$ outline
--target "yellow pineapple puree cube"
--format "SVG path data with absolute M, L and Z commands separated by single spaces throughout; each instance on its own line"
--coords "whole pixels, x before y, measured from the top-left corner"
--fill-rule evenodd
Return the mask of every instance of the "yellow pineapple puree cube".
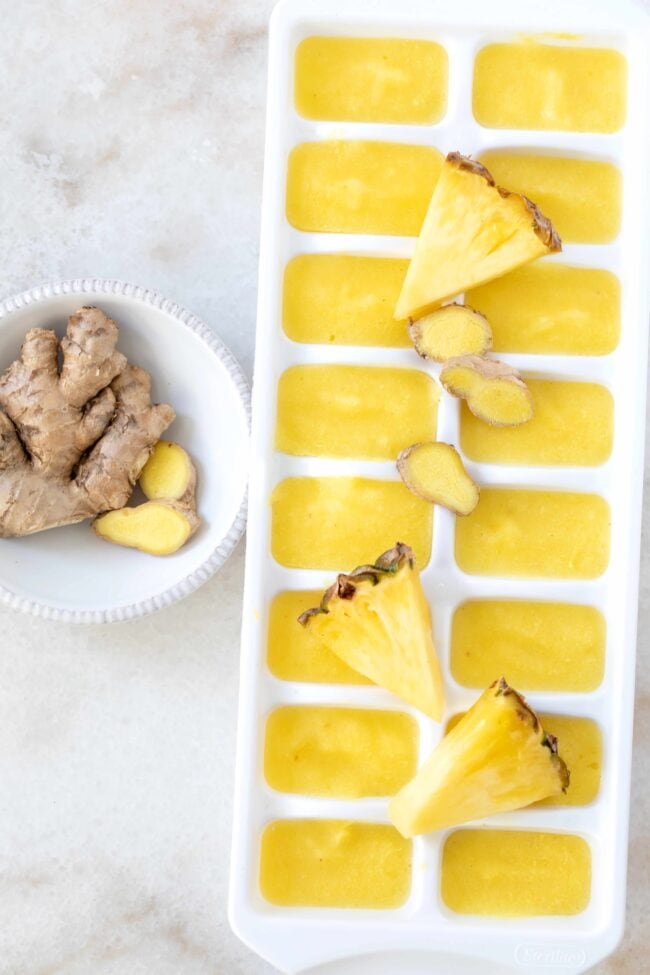
M 602 355 L 612 352 L 619 343 L 621 323 L 621 294 L 619 279 L 608 270 L 577 267 L 541 261 L 512 271 L 502 277 L 470 290 L 465 295 L 466 303 L 482 312 L 489 320 L 493 334 L 493 348 L 495 352 L 511 352 L 541 354 Z
M 579 132 L 612 133 L 621 128 L 625 121 L 626 109 L 627 63 L 621 52 L 611 49 L 527 43 L 487 45 L 476 56 L 473 87 L 473 113 L 478 122 L 486 127 L 572 131 Z
M 288 337 L 297 342 L 348 345 L 396 347 L 409 347 L 411 343 L 404 320 L 395 320 L 394 311 L 403 283 L 409 261 L 404 259 L 354 256 L 346 254 L 301 254 L 290 260 L 285 269 L 283 296 L 283 328 Z
M 593 802 L 599 791 L 602 766 L 602 736 L 599 726 L 592 719 L 562 715 L 540 713 L 539 718 L 544 731 L 555 736 L 558 740 L 558 751 L 570 771 L 570 783 L 565 793 L 549 797 L 533 804 L 533 806 L 580 806 Z M 450 719 L 445 729 L 445 735 L 464 717 L 461 712 Z
M 315 706 L 290 706 L 278 708 L 267 719 L 264 761 L 265 778 L 271 787 L 281 792 L 344 799 L 393 795 L 415 774 L 417 767 L 418 725 L 410 715 L 395 710 Z
M 302 41 L 296 50 L 295 67 L 295 103 L 298 113 L 309 119 L 373 122 L 431 124 L 440 120 L 446 110 L 448 61 L 446 51 L 436 42 L 382 37 L 365 38 L 313 36 Z
M 529 577 L 591 579 L 603 574 L 609 560 L 610 534 L 610 511 L 607 502 L 601 496 L 585 493 L 556 491 L 500 488 L 483 488 L 477 507 L 468 517 L 456 519 L 455 556 L 461 570 L 472 574 Z
M 279 380 L 276 434 L 276 449 L 293 455 L 361 458 L 377 460 L 394 460 L 404 445 L 434 438 L 439 391 L 433 379 L 427 373 L 412 369 L 348 366 L 344 365 L 303 365 L 292 367 L 285 371 Z
M 350 570 L 358 565 L 365 564 L 393 546 L 399 539 L 413 548 L 419 567 L 423 568 L 430 559 L 433 521 L 432 505 L 413 495 L 400 481 L 386 481 L 357 477 L 293 477 L 280 482 L 272 493 L 271 545 L 273 557 L 281 564 L 289 567 L 335 570 Z
M 491 426 L 475 417 L 463 402 L 461 406 L 460 441 L 463 452 L 471 459 L 480 462 L 524 465 L 596 466 L 606 462 L 612 450 L 614 405 L 611 393 L 603 386 L 595 383 L 525 379 L 533 399 L 535 413 L 529 422 L 517 426 L 505 427 Z
M 490 684 L 497 675 L 503 674 L 513 686 L 523 691 L 587 692 L 595 690 L 602 681 L 604 673 L 606 625 L 602 612 L 592 606 L 566 603 L 500 599 L 466 601 L 457 608 L 452 619 L 450 666 L 453 677 L 462 686 L 482 689 Z
M 442 153 L 427 146 L 386 142 L 327 140 L 300 144 L 291 151 L 288 164 L 286 212 L 288 221 L 297 229 L 307 231 L 418 236 L 442 163 Z
M 441 876 L 441 896 L 447 907 L 457 913 L 507 918 L 546 915 L 576 915 L 588 906 L 591 888 L 591 853 L 588 843 L 581 837 L 569 834 L 495 829 L 464 829 L 452 833 L 446 841 L 443 850 Z
M 396 909 L 407 900 L 410 891 L 412 846 L 390 825 L 327 819 L 323 820 L 278 820 L 270 823 L 262 833 L 260 857 L 260 887 L 263 896 L 273 905 L 283 906 L 383 909 Z
M 564 805 L 579 806 L 587 804 L 595 800 L 599 791 L 602 768 L 603 750 L 602 734 L 597 723 L 590 719 L 556 714 L 541 714 L 540 719 L 544 730 L 558 738 L 560 756 L 561 755 L 571 772 L 570 784 L 566 793 L 541 800 L 537 805 Z
M 621 221 L 621 175 L 619 169 L 610 162 L 550 155 L 535 155 L 502 150 L 492 150 L 482 154 L 481 162 L 489 169 L 498 185 L 523 194 L 533 200 L 551 221 L 565 243 L 608 243 L 618 235 Z
M 369 680 L 349 667 L 333 653 L 322 646 L 313 636 L 311 629 L 300 624 L 297 619 L 305 610 L 319 605 L 323 594 L 322 590 L 312 591 L 287 591 L 277 594 L 272 600 L 269 612 L 267 651 L 267 660 L 270 671 L 277 678 L 288 681 L 340 684 L 370 684 Z

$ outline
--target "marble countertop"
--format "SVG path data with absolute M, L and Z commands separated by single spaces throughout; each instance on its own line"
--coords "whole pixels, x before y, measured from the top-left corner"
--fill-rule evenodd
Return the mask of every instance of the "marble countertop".
M 231 934 L 226 916 L 243 552 L 242 544 L 222 571 L 190 599 L 141 622 L 96 628 L 48 624 L 0 609 L 0 975 L 265 975 L 272 971 Z M 2 149 L 0 176 L 0 297 L 49 279 L 89 276 L 117 277 L 158 289 L 202 316 L 224 338 L 250 375 L 252 365 L 265 83 L 265 40 L 271 0 L 188 0 L 162 4 L 156 0 L 33 0 L 15 5 L 4 0 L 5 28 L 0 34 L 0 129 Z M 601 975 L 637 975 L 649 948 L 647 919 L 650 912 L 650 664 L 644 652 L 650 630 L 650 501 L 647 497 L 644 525 L 627 933 L 619 952 L 593 971 Z

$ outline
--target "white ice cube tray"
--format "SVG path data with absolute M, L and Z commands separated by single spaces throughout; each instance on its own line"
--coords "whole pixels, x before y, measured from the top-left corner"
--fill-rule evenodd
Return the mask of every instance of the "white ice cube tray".
M 644 436 L 648 306 L 647 17 L 628 0 L 547 0 L 528 4 L 507 0 L 286 0 L 275 9 L 271 24 L 266 152 L 262 224 L 247 558 L 241 657 L 241 680 L 230 908 L 231 924 L 244 942 L 283 971 L 293 972 L 355 956 L 360 972 L 371 955 L 373 971 L 447 973 L 584 972 L 613 949 L 623 933 Z M 623 219 L 620 237 L 608 245 L 567 245 L 552 261 L 614 271 L 622 285 L 622 333 L 617 350 L 604 357 L 500 355 L 530 375 L 599 381 L 610 389 L 615 399 L 615 436 L 611 458 L 599 468 L 535 467 L 467 464 L 481 485 L 532 486 L 602 494 L 611 507 L 611 558 L 605 574 L 592 581 L 486 578 L 462 573 L 453 558 L 454 517 L 443 509 L 435 509 L 432 557 L 421 578 L 434 615 L 435 638 L 443 666 L 448 717 L 472 704 L 479 693 L 456 685 L 449 668 L 450 623 L 455 607 L 470 597 L 504 597 L 584 603 L 599 607 L 608 622 L 604 681 L 594 693 L 532 693 L 527 696 L 536 709 L 595 719 L 605 735 L 604 760 L 599 797 L 589 806 L 536 808 L 490 818 L 486 826 L 576 833 L 588 840 L 592 855 L 592 895 L 587 910 L 576 916 L 503 920 L 457 915 L 446 908 L 440 897 L 440 854 L 448 831 L 414 840 L 411 894 L 401 909 L 389 911 L 281 908 L 264 901 L 259 888 L 260 837 L 266 824 L 275 819 L 314 817 L 387 822 L 386 799 L 339 801 L 276 793 L 264 782 L 263 755 L 266 718 L 280 704 L 321 704 L 398 708 L 413 715 L 420 728 L 421 761 L 443 734 L 441 727 L 379 688 L 285 682 L 274 678 L 265 663 L 268 616 L 271 598 L 282 590 L 325 589 L 335 573 L 284 569 L 270 555 L 271 491 L 287 476 L 341 474 L 397 479 L 394 463 L 293 457 L 274 451 L 277 381 L 287 367 L 305 362 L 401 366 L 440 372 L 405 349 L 296 344 L 282 332 L 282 279 L 287 262 L 297 254 L 318 252 L 409 257 L 415 244 L 412 238 L 299 232 L 288 224 L 285 213 L 287 156 L 299 143 L 330 138 L 380 140 L 427 145 L 477 155 L 490 148 L 515 147 L 615 162 L 623 176 Z M 487 129 L 475 122 L 471 106 L 474 57 L 484 44 L 545 32 L 578 33 L 576 43 L 621 49 L 629 64 L 628 109 L 626 126 L 614 135 Z M 432 39 L 445 46 L 449 59 L 448 107 L 443 119 L 433 126 L 315 122 L 299 117 L 293 106 L 294 54 L 299 41 L 310 35 L 381 36 Z M 458 445 L 458 401 L 443 395 L 439 404 L 437 438 Z

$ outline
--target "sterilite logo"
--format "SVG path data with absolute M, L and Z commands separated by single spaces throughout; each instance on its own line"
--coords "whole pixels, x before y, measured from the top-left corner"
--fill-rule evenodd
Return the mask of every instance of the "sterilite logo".
M 586 958 L 584 950 L 580 948 L 562 947 L 554 947 L 535 945 L 519 945 L 516 950 L 515 955 L 516 962 L 522 966 L 539 966 L 559 969 L 580 967 L 585 964 Z

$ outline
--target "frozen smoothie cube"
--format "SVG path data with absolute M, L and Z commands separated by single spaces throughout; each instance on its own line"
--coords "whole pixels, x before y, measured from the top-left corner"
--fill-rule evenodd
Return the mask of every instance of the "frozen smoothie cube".
M 272 601 L 269 612 L 267 661 L 270 670 L 275 677 L 288 681 L 340 684 L 366 684 L 371 682 L 348 666 L 333 653 L 326 649 L 314 639 L 312 630 L 298 623 L 298 616 L 307 609 L 318 605 L 323 595 L 322 590 L 312 591 L 287 591 L 277 594 Z
M 598 723 L 586 718 L 552 714 L 540 714 L 540 720 L 545 731 L 557 737 L 561 756 L 571 771 L 570 784 L 566 793 L 544 799 L 536 805 L 565 805 L 578 806 L 585 805 L 595 800 L 599 792 L 602 766 L 602 736 Z
M 619 279 L 610 271 L 569 266 L 543 261 L 521 268 L 466 293 L 465 300 L 472 307 L 479 308 L 488 319 L 492 329 L 494 351 L 580 355 L 604 355 L 616 349 L 620 334 L 621 297 Z
M 401 482 L 351 477 L 296 477 L 286 479 L 277 485 L 272 495 L 272 554 L 280 564 L 291 567 L 336 570 L 350 570 L 358 565 L 370 563 L 380 554 L 394 546 L 397 539 L 413 547 L 420 568 L 424 567 L 430 559 L 433 517 L 431 504 L 413 495 Z
M 398 791 L 415 773 L 417 767 L 418 727 L 412 716 L 398 711 L 340 707 L 295 706 L 278 708 L 269 715 L 266 728 L 264 767 L 266 780 L 271 787 L 281 792 L 336 798 L 354 799 L 370 796 L 389 796 Z
M 621 175 L 619 169 L 609 162 L 544 155 L 532 155 L 509 151 L 495 150 L 483 154 L 481 161 L 489 169 L 497 183 L 509 190 L 521 193 L 533 200 L 551 221 L 565 243 L 606 243 L 612 241 L 619 232 L 621 220 Z
M 441 119 L 446 109 L 448 64 L 446 50 L 435 42 L 408 39 L 335 37 L 314 36 L 304 39 L 297 48 L 295 63 L 295 103 L 298 113 L 310 119 L 400 123 L 434 123 Z
M 482 575 L 590 579 L 602 575 L 609 561 L 610 530 L 610 511 L 607 502 L 600 496 L 586 493 L 502 488 L 483 488 L 477 508 L 468 516 L 456 520 L 455 554 L 458 565 L 465 572 Z
M 469 600 L 455 610 L 452 623 L 450 664 L 453 677 L 462 686 L 482 689 L 490 684 L 497 675 L 503 674 L 513 686 L 523 691 L 589 692 L 600 685 L 604 672 L 606 625 L 602 613 L 594 607 L 576 604 L 502 599 L 498 600 Z
M 626 109 L 627 63 L 622 54 L 612 49 L 564 46 L 534 43 L 490 44 L 479 51 L 475 63 L 473 87 L 473 113 L 478 122 L 487 127 L 611 133 L 621 128 L 625 121 Z
M 603 385 L 581 382 L 525 379 L 533 399 L 535 413 L 530 421 L 519 426 L 503 427 L 491 426 L 476 418 L 463 403 L 461 410 L 461 448 L 470 459 L 482 462 L 521 465 L 595 466 L 604 463 L 612 452 L 614 399 Z
M 442 856 L 441 889 L 442 898 L 447 907 L 457 913 L 507 918 L 546 915 L 575 915 L 584 910 L 589 902 L 591 886 L 591 855 L 588 843 L 581 837 L 569 834 L 520 831 L 463 829 L 452 833 L 445 843 Z
M 368 346 L 407 347 L 411 345 L 404 320 L 395 320 L 394 311 L 409 263 L 406 259 L 350 256 L 346 254 L 301 254 L 287 264 L 284 277 L 283 308 L 283 328 L 288 337 L 296 342 Z
M 435 438 L 437 406 L 439 397 L 438 387 L 430 376 L 416 369 L 365 367 L 341 365 L 307 365 L 290 367 L 279 380 L 276 437 L 276 448 L 289 454 L 307 456 L 350 457 L 379 460 L 394 460 L 404 445 Z
M 602 763 L 602 736 L 599 727 L 593 720 L 572 716 L 538 713 L 544 731 L 555 736 L 558 740 L 558 751 L 570 771 L 570 783 L 565 793 L 549 797 L 533 804 L 535 806 L 555 805 L 560 806 L 578 806 L 588 804 L 595 799 L 599 791 Z M 451 717 L 445 729 L 445 735 L 463 718 L 463 712 Z
M 436 150 L 427 146 L 383 142 L 327 140 L 302 144 L 293 149 L 289 157 L 287 184 L 287 218 L 295 228 L 306 231 L 416 236 L 420 231 L 442 163 L 442 155 Z
M 392 826 L 342 820 L 276 820 L 267 826 L 261 838 L 260 883 L 262 895 L 273 904 L 282 906 L 383 909 L 400 907 L 409 896 L 411 867 L 411 843 L 403 838 Z

